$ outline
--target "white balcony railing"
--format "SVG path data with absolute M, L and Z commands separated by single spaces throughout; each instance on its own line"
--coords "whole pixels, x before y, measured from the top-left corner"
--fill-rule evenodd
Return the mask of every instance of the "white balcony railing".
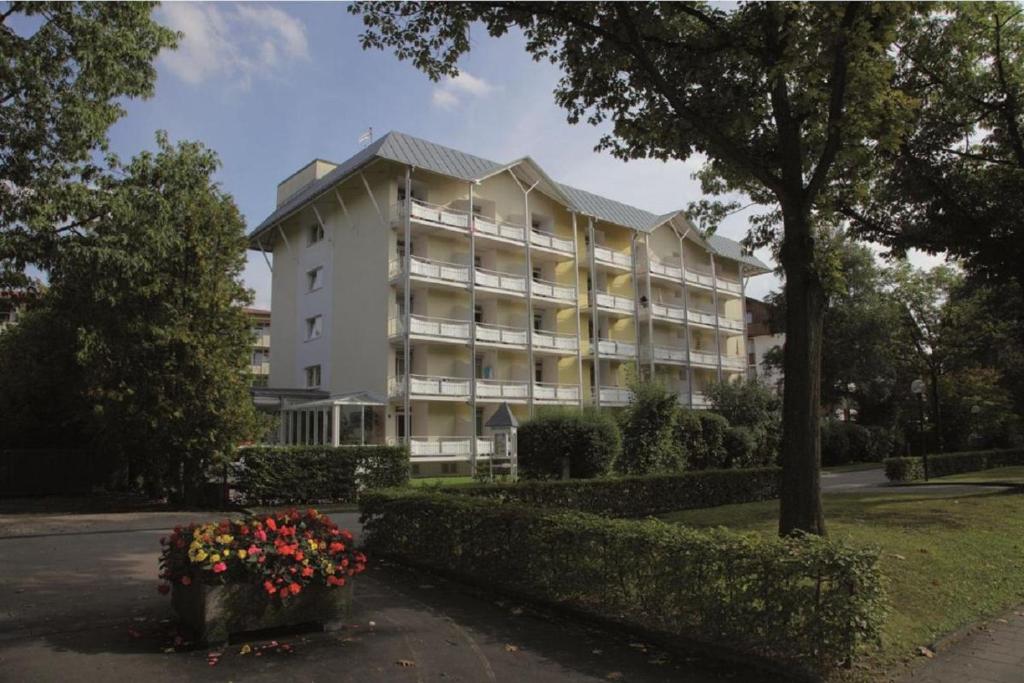
M 687 312 L 687 320 L 691 323 L 715 327 L 716 319 L 715 313 L 693 308 L 690 308 Z
M 535 401 L 553 402 L 568 402 L 575 403 L 579 401 L 580 394 L 578 385 L 535 382 L 534 387 L 534 397 Z
M 256 363 L 250 364 L 250 373 L 257 375 L 264 375 L 269 374 L 270 370 L 270 362 L 264 362 L 262 363 Z
M 700 365 L 717 367 L 718 363 L 718 358 L 717 354 L 700 351 L 690 351 L 690 362 L 695 365 Z
M 472 437 L 464 436 L 432 436 L 428 437 L 413 437 L 409 440 L 410 452 L 411 457 L 416 458 L 428 457 L 461 458 L 469 459 L 472 454 Z M 493 449 L 493 442 L 488 439 L 477 438 L 477 455 L 491 455 Z
M 652 258 L 648 264 L 648 268 L 651 275 L 663 277 L 678 282 L 682 279 L 682 268 L 663 263 Z
M 627 388 L 621 387 L 601 386 L 599 390 L 600 403 L 604 405 L 624 405 L 628 403 L 632 396 L 632 392 Z
M 468 321 L 413 315 L 410 319 L 410 335 L 466 341 L 470 338 L 470 325 Z M 404 319 L 395 317 L 389 321 L 389 336 L 401 335 L 404 330 Z
M 723 367 L 724 367 L 736 370 L 746 370 L 747 366 L 747 361 L 746 357 L 739 355 L 722 355 L 722 361 Z
M 531 229 L 530 234 L 530 241 L 532 245 L 570 254 L 573 252 L 573 241 L 555 236 L 553 234 L 535 229 Z
M 538 279 L 534 279 L 531 286 L 533 295 L 540 298 L 569 303 L 574 303 L 576 298 L 576 291 L 575 287 Z
M 711 274 L 710 269 L 701 266 L 691 265 L 687 265 L 686 270 L 686 279 L 687 283 L 693 284 L 711 289 L 714 289 L 714 279 Z
M 692 395 L 692 404 L 694 408 L 706 408 L 710 407 L 710 402 L 706 396 L 702 392 L 694 391 Z
M 421 375 L 410 375 L 410 397 L 454 399 L 455 398 L 468 398 L 470 394 L 470 380 L 465 378 Z M 389 383 L 389 395 L 394 396 L 401 396 L 404 390 L 405 382 L 404 377 L 400 376 L 391 379 Z
M 604 292 L 597 291 L 595 297 L 597 307 L 610 310 L 627 313 L 634 313 L 634 303 L 632 298 L 625 297 Z
M 476 342 L 521 346 L 527 345 L 527 332 L 525 329 L 494 325 L 478 323 L 476 325 Z
M 488 379 L 476 379 L 476 393 L 477 399 L 524 400 L 529 397 L 529 388 L 527 382 L 494 380 Z
M 525 276 L 484 269 L 479 267 L 475 269 L 475 282 L 476 286 L 500 291 L 513 294 L 523 294 L 526 290 L 526 281 Z
M 719 326 L 724 329 L 739 331 L 741 331 L 745 328 L 742 320 L 723 317 L 719 316 Z
M 630 254 L 613 250 L 609 248 L 595 245 L 594 250 L 595 261 L 599 263 L 611 265 L 628 269 L 632 267 L 632 258 Z
M 469 267 L 465 265 L 434 260 L 418 256 L 411 256 L 410 261 L 410 275 L 434 281 L 463 285 L 469 284 Z M 393 278 L 403 273 L 404 261 L 401 257 L 391 260 L 389 267 L 389 275 Z
M 533 344 L 536 349 L 575 353 L 578 347 L 576 335 L 563 335 L 539 330 L 535 330 L 532 336 Z
M 416 222 L 437 225 L 447 228 L 463 231 L 468 231 L 469 223 L 469 216 L 467 212 L 449 207 L 433 204 L 417 199 L 412 199 L 410 205 L 410 219 Z M 394 215 L 401 219 L 405 217 L 405 202 L 400 202 L 395 205 Z
M 522 226 L 478 215 L 474 215 L 474 226 L 477 233 L 482 235 L 502 238 L 522 243 L 525 238 L 525 228 Z
M 656 362 L 681 363 L 685 363 L 687 359 L 687 353 L 685 349 L 661 346 L 653 346 L 653 357 Z
M 686 318 L 686 312 L 683 307 L 660 303 L 651 302 L 650 307 L 651 313 L 655 318 L 675 322 L 682 323 Z
M 636 345 L 630 342 L 626 342 L 609 339 L 598 339 L 598 351 L 600 356 L 605 357 L 613 357 L 630 359 L 636 357 Z
M 716 278 L 717 287 L 723 291 L 735 294 L 742 294 L 742 286 L 739 282 L 719 277 L 720 278 Z

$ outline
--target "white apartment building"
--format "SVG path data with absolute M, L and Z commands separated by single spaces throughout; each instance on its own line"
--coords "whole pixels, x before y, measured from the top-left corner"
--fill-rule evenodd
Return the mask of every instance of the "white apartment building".
M 729 239 L 702 236 L 679 210 L 661 216 L 554 181 L 529 156 L 507 163 L 494 162 L 393 131 L 341 164 L 315 160 L 277 186 L 277 209 L 250 233 L 250 248 L 262 251 L 272 269 L 274 331 L 269 388 L 290 392 L 279 435 L 285 443 L 337 443 L 352 439 L 409 443 L 415 473 L 463 472 L 490 455 L 492 443 L 484 423 L 506 401 L 521 422 L 543 405 L 619 407 L 629 402 L 628 378 L 637 369 L 664 382 L 686 406 L 706 406 L 703 390 L 710 382 L 742 376 L 746 371 L 745 280 L 770 269 Z M 308 390 L 308 402 L 297 399 L 296 390 Z

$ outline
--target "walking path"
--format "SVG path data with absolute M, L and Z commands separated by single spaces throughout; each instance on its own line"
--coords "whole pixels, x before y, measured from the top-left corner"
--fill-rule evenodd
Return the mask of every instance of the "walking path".
M 1019 683 L 1024 680 L 1024 605 L 1007 616 L 990 622 L 973 630 L 961 640 L 953 643 L 947 648 L 941 648 L 934 658 L 905 677 L 902 683 Z
M 462 681 L 467 683 L 509 681 L 621 681 L 709 683 L 723 679 L 763 680 L 735 666 L 723 670 L 709 662 L 670 656 L 637 640 L 503 600 L 469 594 L 462 586 L 378 562 L 356 580 L 354 605 L 349 625 L 339 632 L 277 635 L 277 647 L 265 640 L 249 642 L 254 649 L 243 654 L 243 641 L 224 648 L 211 662 L 208 649 L 174 648 L 175 631 L 168 598 L 156 592 L 158 540 L 174 524 L 219 516 L 215 514 L 162 512 L 98 515 L 5 515 L 0 522 L 0 587 L 0 681 L 111 681 L 333 680 L 372 683 L 391 681 Z M 333 515 L 344 526 L 359 530 L 355 513 Z

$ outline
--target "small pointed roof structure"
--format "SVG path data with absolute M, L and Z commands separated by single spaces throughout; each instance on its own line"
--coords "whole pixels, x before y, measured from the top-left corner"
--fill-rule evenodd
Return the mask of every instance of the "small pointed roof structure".
M 518 420 L 511 411 L 508 402 L 502 402 L 495 412 L 484 425 L 489 428 L 517 428 L 519 424 Z

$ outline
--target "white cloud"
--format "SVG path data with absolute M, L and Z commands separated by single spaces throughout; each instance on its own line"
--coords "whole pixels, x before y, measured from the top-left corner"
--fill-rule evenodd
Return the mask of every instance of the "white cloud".
M 460 102 L 460 94 L 472 97 L 485 97 L 497 88 L 482 78 L 478 78 L 465 71 L 461 71 L 457 76 L 444 78 L 435 89 L 432 96 L 432 101 L 435 107 L 447 110 L 453 110 Z
M 275 7 L 245 4 L 227 5 L 182 2 L 163 4 L 158 11 L 158 19 L 167 26 L 184 34 L 177 50 L 162 52 L 161 61 L 173 74 L 187 83 L 196 84 L 215 79 L 227 80 L 242 88 L 248 88 L 254 78 L 275 75 L 293 61 L 309 61 L 309 49 L 305 25 L 298 19 Z

